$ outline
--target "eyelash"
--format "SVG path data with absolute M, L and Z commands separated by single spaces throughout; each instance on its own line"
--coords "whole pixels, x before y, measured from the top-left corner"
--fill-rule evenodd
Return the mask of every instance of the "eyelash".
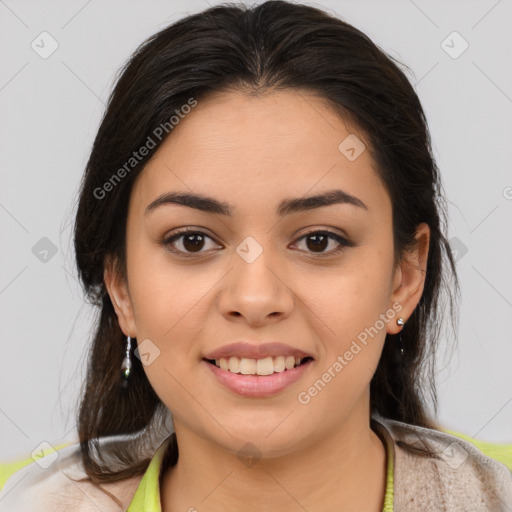
M 339 243 L 337 248 L 326 253 L 317 253 L 311 252 L 311 256 L 320 258 L 334 255 L 340 253 L 348 247 L 352 247 L 356 244 L 333 232 L 326 230 L 313 230 L 301 236 L 297 241 L 304 239 L 312 235 L 325 235 L 329 238 L 334 240 Z M 170 251 L 182 257 L 188 258 L 200 257 L 203 251 L 196 253 L 184 252 L 171 247 L 172 243 L 187 234 L 202 235 L 213 240 L 213 238 L 201 231 L 188 228 L 184 228 L 180 230 L 162 240 L 161 244 Z

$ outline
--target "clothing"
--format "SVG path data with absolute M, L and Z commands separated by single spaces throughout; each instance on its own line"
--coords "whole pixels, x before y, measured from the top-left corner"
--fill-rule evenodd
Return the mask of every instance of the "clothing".
M 376 416 L 372 417 L 372 427 L 385 444 L 387 456 L 387 481 L 383 512 L 512 512 L 512 470 L 502 463 L 485 455 L 468 441 L 447 433 L 415 426 Z M 0 511 L 5 512 L 57 512 L 70 510 L 84 512 L 101 510 L 105 512 L 119 511 L 119 507 L 112 499 L 89 483 L 73 483 L 67 476 L 76 479 L 86 476 L 81 464 L 79 445 L 75 443 L 59 450 L 57 460 L 47 469 L 42 468 L 55 453 L 50 454 L 36 462 L 31 463 L 13 474 L 0 492 Z M 163 460 L 170 440 L 170 436 L 158 447 L 144 475 L 138 476 L 119 482 L 103 484 L 103 488 L 116 496 L 128 512 L 161 512 L 159 481 Z M 430 458 L 407 450 L 401 446 L 401 442 L 407 442 L 418 448 L 428 445 L 438 454 L 438 458 Z
M 168 440 L 160 446 L 155 454 L 138 488 L 127 512 L 150 511 L 161 512 L 159 481 L 159 477 L 163 458 L 168 444 Z M 384 505 L 382 512 L 393 512 L 393 464 L 394 460 L 393 445 L 392 439 L 389 436 L 383 439 L 386 447 L 387 461 L 386 487 Z

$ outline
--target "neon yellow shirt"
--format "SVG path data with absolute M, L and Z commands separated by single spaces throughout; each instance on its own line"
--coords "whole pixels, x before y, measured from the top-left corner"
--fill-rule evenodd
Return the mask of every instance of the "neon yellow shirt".
M 143 510 L 149 512 L 161 512 L 160 489 L 159 481 L 163 460 L 170 438 L 168 438 L 157 450 L 151 460 L 139 484 L 127 510 L 129 512 L 137 512 Z M 510 469 L 512 469 L 512 445 L 508 444 L 491 443 L 475 440 L 467 436 L 452 431 L 440 429 L 445 432 L 456 436 L 471 442 L 485 454 L 501 462 Z M 385 497 L 382 512 L 393 512 L 394 484 L 394 447 L 388 438 L 384 436 L 387 456 L 387 468 Z M 0 488 L 4 486 L 8 478 L 19 469 L 31 463 L 34 460 L 30 458 L 8 464 L 0 464 Z M 73 443 L 67 443 L 56 448 L 60 449 Z
M 139 512 L 143 510 L 147 512 L 161 512 L 160 489 L 159 480 L 163 459 L 169 443 L 169 437 L 157 450 L 151 460 L 139 484 L 126 512 Z M 382 512 L 393 512 L 393 449 L 386 437 L 387 467 L 385 502 Z M 17 471 L 28 464 L 33 463 L 33 459 L 29 458 L 14 462 L 0 464 L 0 490 L 4 485 L 8 478 Z M 55 448 L 58 450 L 73 443 L 66 443 Z
M 167 448 L 168 442 L 164 442 L 157 451 L 151 461 L 140 483 L 127 511 L 128 512 L 136 512 L 142 510 L 154 512 L 161 512 L 159 478 L 163 457 Z M 510 469 L 512 469 L 512 445 L 508 445 L 479 441 L 459 433 L 442 429 L 441 430 L 466 440 L 478 447 L 485 454 L 503 463 Z M 384 504 L 382 512 L 393 512 L 394 472 L 394 451 L 392 443 L 386 436 L 384 439 L 386 448 L 387 460 L 386 488 L 385 493 Z
M 161 512 L 161 507 L 159 481 L 159 477 L 162 466 L 162 461 L 168 445 L 166 440 L 155 453 L 140 483 L 127 511 L 128 512 L 138 512 L 142 510 L 150 512 Z M 386 487 L 384 505 L 382 512 L 393 512 L 393 450 L 386 438 L 387 466 Z

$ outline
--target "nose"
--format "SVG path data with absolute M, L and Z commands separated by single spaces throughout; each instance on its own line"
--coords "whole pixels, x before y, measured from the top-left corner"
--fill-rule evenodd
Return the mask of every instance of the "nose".
M 236 321 L 245 322 L 254 326 L 281 320 L 289 316 L 294 308 L 294 295 L 290 285 L 287 281 L 283 266 L 278 264 L 277 257 L 271 257 L 270 250 L 257 245 L 253 239 L 241 244 L 233 258 L 233 268 L 223 281 L 224 285 L 219 301 L 219 306 L 222 314 L 230 321 Z

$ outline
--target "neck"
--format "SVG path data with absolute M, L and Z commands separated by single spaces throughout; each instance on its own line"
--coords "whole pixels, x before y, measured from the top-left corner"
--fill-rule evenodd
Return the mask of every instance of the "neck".
M 179 456 L 176 465 L 168 468 L 162 478 L 161 500 L 163 512 L 174 510 L 201 510 L 225 512 L 243 510 L 249 512 L 282 508 L 289 510 L 314 510 L 320 512 L 331 510 L 360 510 L 380 512 L 384 503 L 386 472 L 386 453 L 382 441 L 370 428 L 369 416 L 365 418 L 349 418 L 340 429 L 308 446 L 304 446 L 284 456 L 272 458 L 261 458 L 251 463 L 245 463 L 235 454 L 229 452 L 190 431 L 175 421 L 175 427 L 179 448 Z

